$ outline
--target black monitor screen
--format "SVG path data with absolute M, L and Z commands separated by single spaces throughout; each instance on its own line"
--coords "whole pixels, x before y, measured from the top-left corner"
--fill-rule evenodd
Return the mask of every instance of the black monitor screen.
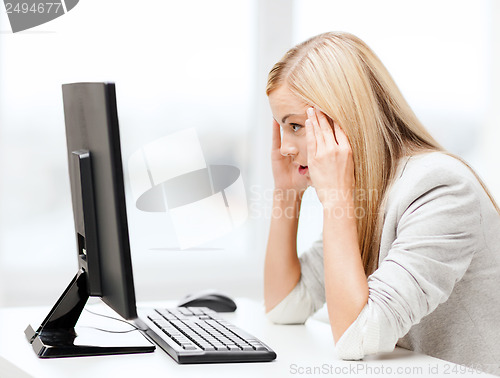
M 99 264 L 86 266 L 86 270 L 89 294 L 102 297 L 103 301 L 126 319 L 137 318 L 126 211 L 122 163 L 118 119 L 117 114 L 115 85 L 111 83 L 73 83 L 63 85 L 63 98 L 73 209 L 80 258 L 83 250 L 89 259 L 97 259 Z M 81 185 L 79 173 L 74 165 L 75 151 L 88 151 L 90 158 L 93 188 L 95 224 L 89 224 L 81 205 Z M 85 240 L 85 234 L 92 226 L 96 232 L 96 244 Z

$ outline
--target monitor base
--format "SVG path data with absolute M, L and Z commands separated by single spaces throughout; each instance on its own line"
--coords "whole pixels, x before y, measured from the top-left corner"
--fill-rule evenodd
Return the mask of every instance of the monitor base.
M 31 344 L 37 356 L 41 358 L 52 358 L 86 356 L 109 355 L 120 354 L 143 353 L 152 352 L 156 348 L 153 344 L 145 346 L 107 346 L 75 345 L 74 341 L 77 336 L 74 328 L 89 297 L 87 290 L 87 280 L 85 271 L 81 269 L 70 283 L 40 326 L 36 331 L 29 324 L 24 333 Z

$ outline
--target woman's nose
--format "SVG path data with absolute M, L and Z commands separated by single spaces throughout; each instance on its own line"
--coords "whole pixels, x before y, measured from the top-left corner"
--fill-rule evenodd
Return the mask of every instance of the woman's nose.
M 297 147 L 289 142 L 287 139 L 288 138 L 283 137 L 281 145 L 280 152 L 282 156 L 293 156 L 297 155 L 298 151 Z

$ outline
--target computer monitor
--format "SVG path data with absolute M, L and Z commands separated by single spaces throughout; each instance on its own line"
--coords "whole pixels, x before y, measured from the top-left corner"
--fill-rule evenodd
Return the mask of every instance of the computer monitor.
M 78 272 L 36 332 L 30 325 L 25 332 L 26 336 L 31 343 L 37 355 L 44 358 L 76 356 L 149 352 L 155 349 L 154 345 L 106 347 L 75 345 L 76 332 L 74 328 L 89 296 L 99 297 L 108 305 L 125 319 L 133 319 L 137 318 L 125 200 L 123 173 L 115 87 L 114 83 L 71 83 L 62 86 L 66 130 L 68 161 L 77 248 Z

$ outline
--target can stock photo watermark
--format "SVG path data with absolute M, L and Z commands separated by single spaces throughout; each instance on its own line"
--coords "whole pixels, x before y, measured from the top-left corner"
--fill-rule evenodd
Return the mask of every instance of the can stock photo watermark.
M 293 363 L 289 365 L 288 374 L 294 376 L 377 376 L 416 377 L 420 376 L 425 377 L 456 377 L 487 376 L 488 372 L 492 372 L 498 369 L 498 365 L 490 364 L 460 365 L 442 361 L 434 363 L 420 364 L 413 365 L 409 364 L 382 363 L 360 362 L 348 362 L 344 361 L 339 363 L 305 364 Z
M 5 9 L 11 26 L 12 32 L 15 33 L 29 29 L 44 24 L 57 18 L 65 14 L 75 7 L 78 4 L 79 0 L 54 0 L 50 1 L 34 0 L 4 0 Z

